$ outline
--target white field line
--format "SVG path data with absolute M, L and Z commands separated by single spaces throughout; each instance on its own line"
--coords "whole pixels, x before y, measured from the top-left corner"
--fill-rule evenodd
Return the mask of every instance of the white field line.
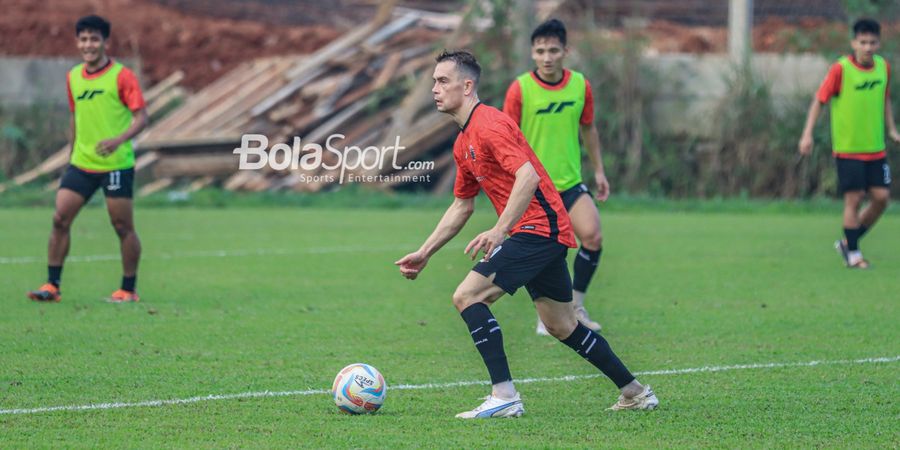
M 397 244 L 377 246 L 345 246 L 275 249 L 214 250 L 209 250 L 163 253 L 151 254 L 142 256 L 142 260 L 165 260 L 189 258 L 225 258 L 251 256 L 326 254 L 349 253 L 373 253 L 394 251 L 398 254 L 398 258 L 407 252 L 418 248 L 420 244 Z M 78 255 L 66 257 L 66 263 L 83 262 L 118 261 L 122 257 L 118 254 L 101 254 L 97 255 Z M 0 265 L 46 263 L 46 256 L 41 256 L 7 257 L 0 256 Z M 445 248 L 462 248 L 460 244 L 446 246 Z
M 32 414 L 59 411 L 79 411 L 139 407 L 148 407 L 187 404 L 217 400 L 294 396 L 303 396 L 331 394 L 329 389 L 309 389 L 292 391 L 268 391 L 200 396 L 180 399 L 152 400 L 137 402 L 123 402 L 16 409 L 8 409 L 0 410 L 0 415 Z M 900 361 L 900 355 L 891 357 L 878 357 L 850 360 L 823 360 L 802 362 L 764 363 L 717 366 L 635 372 L 635 376 L 658 375 L 678 375 L 694 373 L 720 372 L 751 369 L 768 369 L 798 367 L 808 367 L 824 365 L 853 365 L 877 363 L 891 363 Z M 408 390 L 439 389 L 490 384 L 485 380 L 474 380 L 443 383 L 405 384 L 388 386 L 390 390 Z M 528 378 L 515 380 L 517 384 L 571 381 L 598 378 L 602 374 L 591 374 L 589 375 L 574 375 L 555 377 Z

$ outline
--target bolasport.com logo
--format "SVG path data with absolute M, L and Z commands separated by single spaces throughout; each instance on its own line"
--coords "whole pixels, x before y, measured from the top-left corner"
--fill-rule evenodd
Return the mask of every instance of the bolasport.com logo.
M 333 134 L 326 139 L 324 147 L 317 143 L 306 143 L 302 145 L 300 137 L 294 137 L 291 145 L 279 143 L 269 147 L 268 137 L 260 134 L 244 134 L 241 140 L 241 146 L 234 149 L 233 153 L 239 156 L 239 170 L 259 170 L 267 168 L 277 171 L 298 171 L 299 182 L 310 183 L 340 183 L 428 182 L 432 181 L 430 171 L 434 170 L 435 165 L 434 161 L 411 161 L 400 165 L 401 153 L 405 148 L 400 143 L 400 136 L 396 137 L 393 145 L 363 147 L 352 145 L 340 147 L 338 143 L 345 140 L 346 136 L 342 134 Z M 416 174 L 386 173 L 394 171 L 415 171 Z

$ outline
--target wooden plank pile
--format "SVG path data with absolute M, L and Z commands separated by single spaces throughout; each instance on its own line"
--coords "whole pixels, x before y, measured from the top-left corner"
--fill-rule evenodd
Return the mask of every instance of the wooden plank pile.
M 243 64 L 191 97 L 183 106 L 143 133 L 136 144 L 146 151 L 138 158 L 138 176 L 144 179 L 141 195 L 174 186 L 190 190 L 216 184 L 230 190 L 288 190 L 312 192 L 337 186 L 340 172 L 323 168 L 284 170 L 238 170 L 238 156 L 233 153 L 247 133 L 265 135 L 269 147 L 279 143 L 291 144 L 299 137 L 300 148 L 313 142 L 324 147 L 331 135 L 344 135 L 329 142 L 341 151 L 347 146 L 384 148 L 395 144 L 398 136 L 404 151 L 397 152 L 396 163 L 405 169 L 395 170 L 393 152 L 380 167 L 371 168 L 372 151 L 365 156 L 370 160 L 359 160 L 354 152 L 346 160 L 352 167 L 362 162 L 369 170 L 359 167 L 346 171 L 345 177 L 363 175 L 379 177 L 370 183 L 385 189 L 401 188 L 417 176 L 430 175 L 429 187 L 449 188 L 453 172 L 449 149 L 457 130 L 448 118 L 434 111 L 430 90 L 434 53 L 447 39 L 448 24 L 453 24 L 453 16 L 406 9 L 393 11 L 393 2 L 384 2 L 374 20 L 335 40 L 311 55 L 264 58 Z M 323 165 L 333 165 L 338 158 L 334 153 L 323 151 Z M 432 161 L 433 167 L 407 167 L 408 161 Z M 459 42 L 459 33 L 453 33 L 448 40 Z
M 451 190 L 454 174 L 450 149 L 458 129 L 448 117 L 435 111 L 431 94 L 433 58 L 441 48 L 463 48 L 474 31 L 491 26 L 485 19 L 463 20 L 471 9 L 458 13 L 440 13 L 395 7 L 396 0 L 380 2 L 375 18 L 326 45 L 313 54 L 270 57 L 246 62 L 188 98 L 177 85 L 179 73 L 145 92 L 151 115 L 160 114 L 136 140 L 136 169 L 140 196 L 168 188 L 194 190 L 213 185 L 244 191 L 283 190 L 313 192 L 336 187 L 353 177 L 379 189 L 427 188 L 438 192 Z M 324 151 L 318 168 L 238 170 L 239 156 L 233 153 L 247 134 L 265 135 L 269 148 L 280 143 L 291 145 L 299 138 L 301 148 L 312 143 L 339 149 L 354 148 L 342 158 L 349 166 L 344 171 L 329 169 L 340 157 L 334 152 Z M 68 163 L 68 146 L 36 168 L 15 178 L 18 185 L 58 171 Z M 374 153 L 358 151 L 376 146 L 384 156 L 378 167 L 371 165 Z M 176 99 L 184 100 L 173 110 L 169 105 Z M 402 152 L 393 148 L 399 140 Z

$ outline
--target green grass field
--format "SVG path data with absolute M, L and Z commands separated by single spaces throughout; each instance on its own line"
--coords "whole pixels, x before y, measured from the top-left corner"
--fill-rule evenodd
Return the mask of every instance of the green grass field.
M 0 334 L 0 447 L 191 447 L 343 448 L 756 447 L 897 448 L 900 444 L 900 301 L 900 219 L 889 215 L 862 243 L 873 270 L 845 270 L 831 247 L 839 229 L 837 210 L 830 214 L 610 212 L 604 215 L 606 250 L 587 304 L 619 356 L 636 372 L 775 363 L 783 366 L 640 376 L 656 390 L 662 404 L 658 411 L 615 413 L 605 410 L 617 397 L 613 384 L 600 377 L 519 384 L 528 413 L 520 419 L 462 422 L 452 415 L 478 404 L 489 388 L 479 385 L 392 391 L 391 385 L 485 380 L 487 375 L 449 296 L 472 264 L 461 252 L 467 240 L 494 223 L 492 211 L 483 207 L 461 234 L 433 259 L 421 278 L 413 282 L 402 279 L 391 262 L 420 245 L 439 217 L 441 210 L 310 209 L 140 209 L 136 216 L 145 251 L 139 279 L 140 304 L 112 305 L 100 300 L 119 285 L 118 245 L 102 209 L 89 208 L 75 222 L 70 263 L 65 266 L 62 304 L 34 304 L 23 293 L 43 282 L 50 209 L 0 209 Z M 352 362 L 367 362 L 381 370 L 389 385 L 386 406 L 373 416 L 351 417 L 339 413 L 326 393 L 210 400 L 172 405 L 12 413 L 8 410 L 329 388 L 338 369 Z M 595 374 L 594 368 L 556 340 L 534 335 L 534 311 L 524 290 L 496 305 L 514 377 L 523 379 Z M 888 357 L 880 363 L 855 360 Z

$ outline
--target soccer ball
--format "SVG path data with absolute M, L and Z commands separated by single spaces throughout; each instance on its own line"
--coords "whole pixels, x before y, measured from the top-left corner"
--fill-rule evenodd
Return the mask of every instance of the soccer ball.
M 366 364 L 358 363 L 346 366 L 338 373 L 333 383 L 332 392 L 335 403 L 341 412 L 354 415 L 376 412 L 384 402 L 386 394 L 386 384 L 384 378 L 378 370 Z

